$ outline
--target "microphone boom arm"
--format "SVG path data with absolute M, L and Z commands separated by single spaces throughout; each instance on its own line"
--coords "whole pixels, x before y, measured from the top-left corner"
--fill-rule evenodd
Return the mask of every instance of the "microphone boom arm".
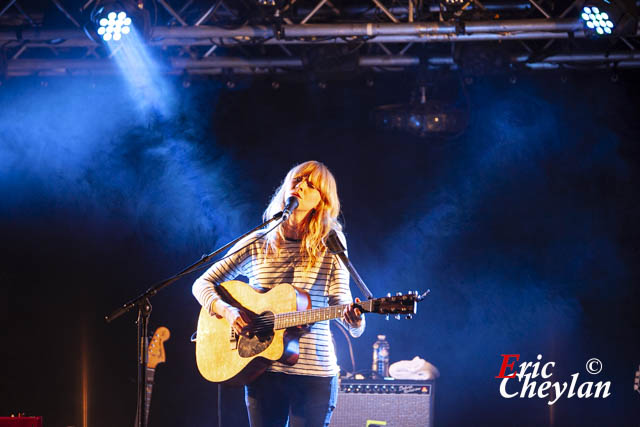
M 363 295 L 368 299 L 372 299 L 373 295 L 364 282 L 353 265 L 345 254 L 346 249 L 345 248 L 340 241 L 335 231 L 336 230 L 331 230 L 326 239 L 326 243 L 328 248 L 332 254 L 337 255 L 346 267 L 351 275 L 354 281 L 360 289 Z

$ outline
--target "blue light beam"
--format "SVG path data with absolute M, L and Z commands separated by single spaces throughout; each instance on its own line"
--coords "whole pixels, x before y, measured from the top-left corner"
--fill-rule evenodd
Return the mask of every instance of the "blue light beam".
M 157 113 L 165 119 L 172 113 L 174 96 L 170 86 L 162 76 L 160 67 L 149 53 L 142 38 L 133 26 L 126 35 L 118 40 L 115 39 L 117 33 L 113 29 L 113 39 L 105 41 L 112 55 L 128 85 L 131 97 L 136 102 L 139 109 L 145 114 Z M 120 31 L 124 34 L 124 26 Z

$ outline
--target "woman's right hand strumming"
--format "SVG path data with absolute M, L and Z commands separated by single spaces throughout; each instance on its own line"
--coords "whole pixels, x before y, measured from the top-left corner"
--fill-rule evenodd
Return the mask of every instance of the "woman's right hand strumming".
M 238 334 L 246 334 L 245 328 L 249 325 L 250 319 L 246 312 L 222 301 L 218 300 L 216 303 L 216 312 L 223 316 L 232 327 L 234 331 Z

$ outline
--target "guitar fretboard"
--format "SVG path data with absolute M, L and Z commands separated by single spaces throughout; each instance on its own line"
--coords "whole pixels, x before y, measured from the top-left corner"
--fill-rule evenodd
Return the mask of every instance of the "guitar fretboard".
M 349 304 L 342 305 L 339 305 L 303 311 L 275 314 L 274 329 L 284 329 L 297 326 L 304 325 L 337 318 L 342 317 L 342 314 Z M 371 312 L 372 301 L 359 302 L 359 304 L 364 312 Z

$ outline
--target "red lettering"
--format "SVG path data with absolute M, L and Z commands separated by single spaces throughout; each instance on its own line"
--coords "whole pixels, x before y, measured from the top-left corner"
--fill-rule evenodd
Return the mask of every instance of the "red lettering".
M 494 378 L 515 378 L 517 373 L 513 372 L 510 376 L 505 376 L 506 370 L 507 368 L 511 368 L 512 371 L 514 371 L 514 365 L 515 361 L 508 363 L 509 359 L 512 358 L 519 360 L 519 354 L 502 354 L 503 360 L 500 370 L 499 375 Z

